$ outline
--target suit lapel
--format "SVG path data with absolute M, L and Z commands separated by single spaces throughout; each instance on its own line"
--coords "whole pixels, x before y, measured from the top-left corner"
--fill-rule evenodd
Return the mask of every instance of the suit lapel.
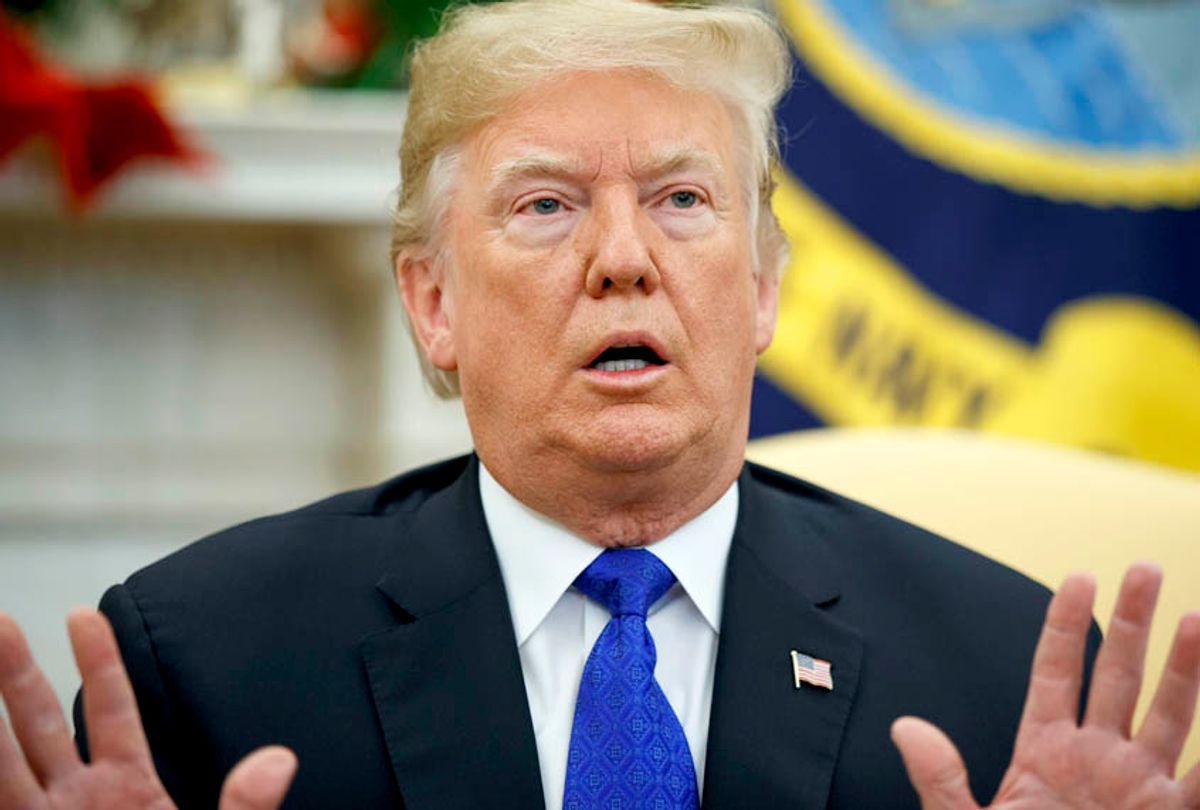
M 392 602 L 400 625 L 367 638 L 362 644 L 362 653 L 388 752 L 406 809 L 494 807 L 542 808 L 543 802 L 537 753 L 505 589 L 484 520 L 478 493 L 478 461 L 472 457 L 463 475 L 450 487 L 434 495 L 411 514 L 394 545 L 378 590 Z
M 788 807 L 797 810 L 818 810 L 825 808 L 842 736 L 856 694 L 863 645 L 856 633 L 828 615 L 827 608 L 839 595 L 837 563 L 820 532 L 804 519 L 804 511 L 790 498 L 783 498 L 754 479 L 765 472 L 749 464 L 740 481 L 741 505 L 728 563 L 705 772 L 704 805 L 716 808 Z M 833 691 L 807 686 L 796 689 L 791 668 L 791 649 L 832 662 Z

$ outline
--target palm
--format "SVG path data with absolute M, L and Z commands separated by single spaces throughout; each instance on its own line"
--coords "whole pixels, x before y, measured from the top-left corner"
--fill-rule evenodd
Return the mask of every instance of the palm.
M 138 807 L 142 810 L 173 810 L 174 806 L 155 774 L 124 763 L 96 762 L 71 774 L 47 787 L 42 807 L 46 810 L 121 810 Z
M 1200 677 L 1200 614 L 1190 614 L 1181 621 L 1166 668 L 1147 717 L 1136 734 L 1131 733 L 1132 718 L 1142 679 L 1142 663 L 1161 575 L 1151 566 L 1134 566 L 1126 576 L 1109 631 L 1096 661 L 1086 715 L 1082 723 L 1076 721 L 1085 639 L 1090 618 L 1093 586 L 1085 577 L 1069 577 L 1051 604 L 1033 665 L 1029 691 L 1011 763 L 990 808 L 1000 810 L 1192 810 L 1200 809 L 1200 764 L 1178 780 L 1174 771 L 1194 714 Z M 937 728 L 911 717 L 896 722 L 893 733 L 925 810 L 979 810 L 967 786 L 966 771 L 952 743 Z
M 1127 740 L 1113 741 L 1109 735 L 1088 729 L 1079 729 L 1070 724 L 1070 728 L 1052 728 L 1030 743 L 1027 750 L 1016 754 L 1011 768 L 992 805 L 996 810 L 1051 810 L 1055 808 L 1126 808 L 1130 810 L 1168 810 L 1185 807 L 1179 786 L 1133 743 Z
M 156 775 L 132 691 L 108 623 L 96 612 L 82 610 L 70 619 L 70 635 L 83 680 L 84 713 L 88 725 L 93 759 L 89 765 L 79 759 L 61 710 L 47 680 L 38 669 L 18 628 L 8 617 L 0 613 L 0 686 L 15 734 L 15 740 L 0 721 L 0 810 L 174 810 L 174 805 Z M 265 748 L 248 755 L 230 774 L 223 789 L 219 810 L 275 810 L 281 802 L 295 767 L 294 755 L 282 748 Z

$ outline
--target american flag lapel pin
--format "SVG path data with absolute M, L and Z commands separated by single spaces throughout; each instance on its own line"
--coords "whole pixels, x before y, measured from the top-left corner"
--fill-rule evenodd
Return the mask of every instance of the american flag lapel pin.
M 831 691 L 833 690 L 833 681 L 831 673 L 831 663 L 794 650 L 790 652 L 792 662 L 795 686 L 799 690 L 804 683 Z

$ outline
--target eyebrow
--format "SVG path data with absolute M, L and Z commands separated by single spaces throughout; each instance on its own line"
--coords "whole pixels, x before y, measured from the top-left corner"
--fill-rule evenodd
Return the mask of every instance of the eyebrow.
M 495 190 L 521 180 L 556 176 L 565 177 L 577 176 L 584 173 L 584 167 L 577 162 L 564 157 L 551 154 L 531 154 L 501 163 L 494 167 L 491 173 L 489 189 Z
M 698 169 L 710 175 L 723 191 L 721 164 L 718 158 L 706 151 L 687 145 L 673 145 L 656 150 L 634 166 L 634 175 L 641 183 L 690 169 Z M 523 180 L 551 177 L 576 178 L 587 173 L 586 167 L 580 162 L 563 156 L 550 153 L 534 153 L 500 163 L 492 169 L 488 190 L 495 190 Z
M 638 162 L 635 168 L 635 175 L 640 179 L 653 179 L 683 171 L 698 169 L 712 176 L 713 180 L 720 184 L 722 177 L 721 162 L 709 152 L 685 145 L 677 145 L 663 148 L 655 151 L 646 159 Z

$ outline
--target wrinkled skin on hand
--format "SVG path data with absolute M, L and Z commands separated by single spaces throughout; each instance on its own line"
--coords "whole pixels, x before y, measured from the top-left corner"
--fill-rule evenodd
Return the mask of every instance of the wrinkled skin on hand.
M 1149 711 L 1136 735 L 1132 731 L 1133 714 L 1142 683 L 1144 658 L 1162 573 L 1154 566 L 1143 564 L 1132 566 L 1125 576 L 1109 628 L 1095 663 L 1084 721 L 1077 722 L 1085 643 L 1092 609 L 1095 583 L 1085 575 L 1069 576 L 1052 600 L 1034 658 L 1028 694 L 1011 763 L 990 809 L 1000 810 L 1195 810 L 1200 807 L 1200 763 L 1177 780 L 1175 768 L 1193 721 L 1200 682 L 1200 612 L 1189 613 L 1180 621 L 1169 657 Z M 968 786 L 967 772 L 953 743 L 937 728 L 917 718 L 900 718 L 891 730 L 924 810 L 979 810 Z
M 25 639 L 11 618 L 0 613 L 0 688 L 11 722 L 11 732 L 0 720 L 0 810 L 172 810 L 175 806 L 157 777 L 133 693 L 109 623 L 96 611 L 78 610 L 68 618 L 69 635 L 82 678 L 84 715 L 89 732 L 92 760 L 88 765 L 79 758 L 64 716 L 51 687 L 33 659 Z M 219 810 L 277 810 L 296 769 L 296 758 L 288 749 L 271 746 L 252 752 L 231 771 L 222 789 Z

